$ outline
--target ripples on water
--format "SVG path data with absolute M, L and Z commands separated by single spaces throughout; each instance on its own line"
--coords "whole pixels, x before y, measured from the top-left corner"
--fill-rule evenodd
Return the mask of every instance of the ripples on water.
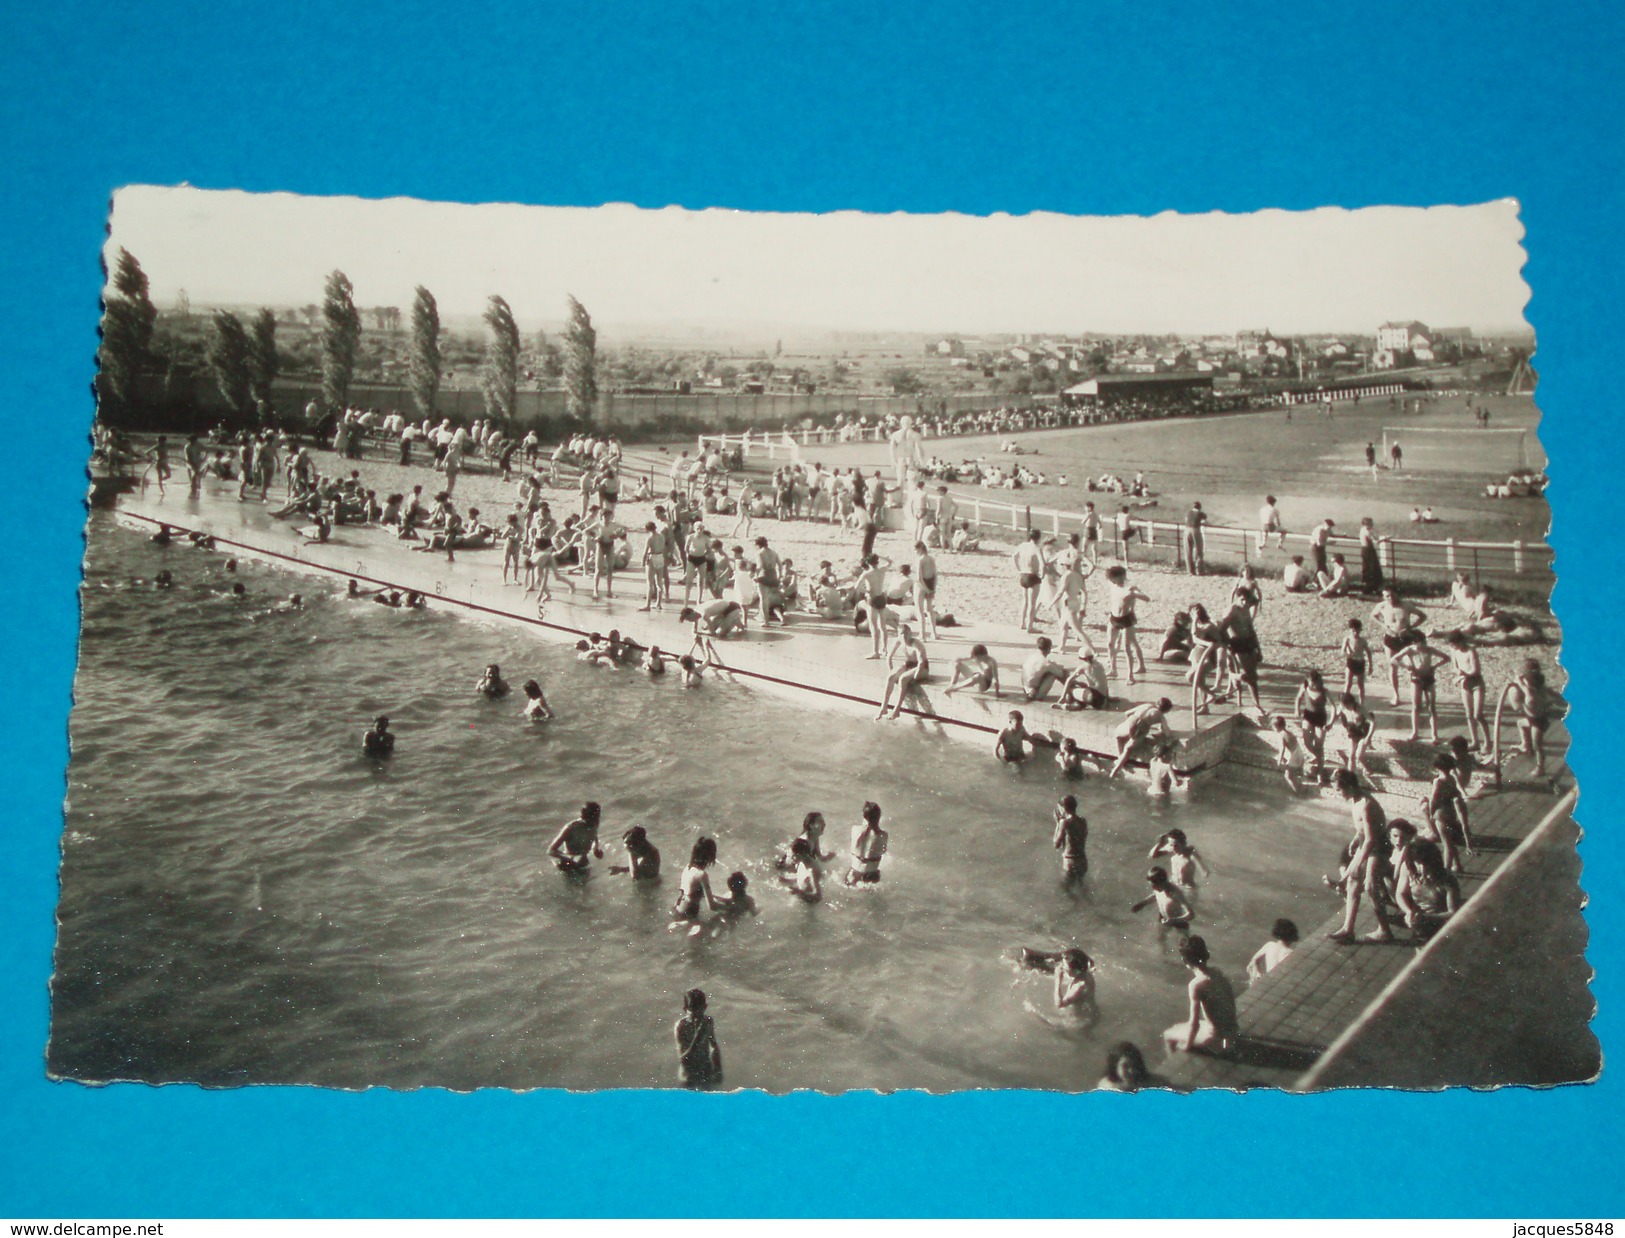
M 1207 784 L 1191 802 L 1155 807 L 1134 784 L 1063 784 L 1047 763 L 1019 773 L 995 765 L 986 747 L 804 708 L 713 678 L 697 693 L 632 672 L 594 669 L 524 631 L 343 600 L 336 586 L 249 563 L 229 577 L 221 555 L 159 546 L 97 514 L 89 534 L 49 1060 L 52 1072 L 77 1079 L 410 1086 L 669 1086 L 676 1076 L 671 1031 L 683 990 L 698 984 L 711 996 L 730 1085 L 771 1089 L 1092 1087 L 1108 1043 L 1126 1037 L 1147 1046 L 1184 1012 L 1185 973 L 1148 912 L 1131 916 L 1155 836 L 1176 823 L 1190 834 L 1215 872 L 1198 897 L 1198 925 L 1233 978 L 1283 913 L 1307 930 L 1336 910 L 1317 878 L 1345 834 L 1340 815 L 1288 813 L 1284 800 Z M 892 840 L 882 886 L 852 893 L 833 881 L 822 905 L 806 906 L 774 887 L 770 858 L 811 808 L 825 812 L 842 869 L 850 827 L 867 797 L 882 803 Z M 588 798 L 602 801 L 610 861 L 628 824 L 644 823 L 662 852 L 668 879 L 653 889 L 599 872 L 584 882 L 562 878 L 544 857 L 553 833 Z M 676 874 L 699 831 L 719 838 L 719 876 L 744 869 L 762 912 L 727 935 L 694 940 L 667 932 Z M 1003 961 L 1014 946 L 1080 943 L 1099 964 L 1100 1018 L 1087 1028 L 1045 1020 L 1050 982 Z M 1062 892 L 1049 813 L 1068 788 L 1091 821 L 1091 876 L 1081 898 Z M 489 661 L 515 685 L 539 677 L 561 718 L 547 727 L 523 724 L 517 702 L 477 699 L 471 686 Z M 392 716 L 399 754 L 381 769 L 358 756 L 360 732 L 378 711 Z M 304 613 L 265 613 L 293 588 L 306 594 Z M 166 566 L 177 581 L 168 594 L 141 583 Z M 233 578 L 248 585 L 247 602 L 226 599 Z

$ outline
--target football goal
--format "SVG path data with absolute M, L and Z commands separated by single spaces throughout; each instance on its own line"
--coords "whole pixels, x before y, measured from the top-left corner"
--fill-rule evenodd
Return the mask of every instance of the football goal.
M 1393 447 L 1397 444 L 1401 451 L 1401 470 L 1482 473 L 1506 473 L 1530 467 L 1527 428 L 1428 427 L 1413 426 L 1385 426 L 1382 433 L 1381 464 L 1391 465 Z

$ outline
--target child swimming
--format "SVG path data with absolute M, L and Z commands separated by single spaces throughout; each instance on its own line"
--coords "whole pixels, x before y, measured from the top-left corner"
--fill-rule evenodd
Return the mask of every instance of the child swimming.
M 491 700 L 501 699 L 509 694 L 510 686 L 502 677 L 499 666 L 491 663 L 486 668 L 482 676 L 477 682 L 475 689 L 477 693 Z
M 798 837 L 792 841 L 785 863 L 779 864 L 779 880 L 806 902 L 816 902 L 821 900 L 822 895 L 817 866 L 813 860 L 810 846 L 806 838 Z
M 677 660 L 683 674 L 683 688 L 696 688 L 702 685 L 702 670 L 699 664 L 692 655 L 686 654 Z
M 635 880 L 658 880 L 660 876 L 660 851 L 649 841 L 645 827 L 636 825 L 629 828 L 621 837 L 629 857 L 629 865 L 612 865 L 609 870 L 613 874 L 629 874 Z
M 1173 745 L 1164 743 L 1158 747 L 1148 765 L 1149 782 L 1147 794 L 1155 798 L 1167 796 L 1178 790 L 1186 789 L 1189 779 L 1178 772 L 1173 765 L 1174 750 Z
M 1082 949 L 1072 947 L 1057 951 L 1045 951 L 1024 947 L 1020 953 L 1019 960 L 1021 967 L 1055 975 L 1054 1004 L 1058 1010 L 1070 1010 L 1080 1013 L 1093 1007 L 1095 998 L 1095 963 Z
M 1032 741 L 1024 726 L 1024 718 L 1021 712 L 1012 710 L 1008 715 L 1006 726 L 997 734 L 994 746 L 994 754 L 1003 763 L 1019 765 L 1027 759 Z
M 390 719 L 386 716 L 378 716 L 369 730 L 364 734 L 362 747 L 364 755 L 374 758 L 383 758 L 392 756 L 395 748 L 395 735 L 389 731 Z

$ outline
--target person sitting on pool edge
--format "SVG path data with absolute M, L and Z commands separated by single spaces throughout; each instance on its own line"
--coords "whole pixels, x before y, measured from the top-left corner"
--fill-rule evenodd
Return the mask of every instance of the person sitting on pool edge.
M 1052 643 L 1048 637 L 1039 636 L 1035 643 L 1035 650 L 1023 661 L 1022 674 L 1024 698 L 1029 701 L 1041 700 L 1046 694 L 1051 684 L 1063 684 L 1069 675 L 1066 669 L 1050 658 Z
M 985 644 L 975 644 L 967 657 L 956 661 L 953 681 L 945 690 L 945 696 L 965 688 L 974 688 L 979 691 L 992 690 L 996 699 L 1002 696 L 997 662 L 992 658 Z

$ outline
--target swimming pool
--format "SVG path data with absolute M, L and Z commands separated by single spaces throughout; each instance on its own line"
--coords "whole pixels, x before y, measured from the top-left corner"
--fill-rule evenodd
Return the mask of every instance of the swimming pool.
M 635 671 L 594 669 L 529 633 L 435 611 L 411 614 L 343 599 L 338 585 L 247 562 L 228 577 L 222 555 L 154 544 L 99 512 L 90 519 L 48 1067 L 68 1078 L 449 1088 L 669 1086 L 676 1081 L 671 1029 L 687 987 L 709 992 L 731 1086 L 772 1089 L 1092 1087 L 1107 1044 L 1127 1037 L 1146 1047 L 1184 1012 L 1185 972 L 1150 917 L 1127 912 L 1144 890 L 1145 853 L 1163 829 L 1184 827 L 1214 871 L 1197 896 L 1197 926 L 1234 980 L 1279 915 L 1309 931 L 1338 905 L 1317 879 L 1346 835 L 1345 813 L 1264 792 L 1203 783 L 1188 801 L 1156 806 L 1137 784 L 1063 783 L 1050 765 L 1007 771 L 976 744 L 808 709 L 714 677 L 695 693 Z M 848 834 L 865 798 L 882 804 L 892 841 L 882 885 L 805 905 L 775 888 L 770 858 L 811 808 L 824 811 L 843 868 Z M 601 800 L 610 860 L 627 825 L 644 823 L 663 854 L 667 880 L 651 890 L 599 871 L 584 883 L 561 877 L 544 858 L 548 842 L 584 799 Z M 721 874 L 746 871 L 762 912 L 726 935 L 692 938 L 667 931 L 676 873 L 698 832 L 718 838 Z M 1048 979 L 1017 972 L 1005 957 L 1016 945 L 1082 944 L 1099 965 L 1099 1019 L 1085 1027 L 1044 1018 Z M 1052 805 L 1071 789 L 1091 822 L 1091 875 L 1081 896 L 1066 894 L 1050 839 Z M 485 663 L 498 661 L 511 682 L 540 678 L 560 720 L 542 728 L 522 723 L 516 701 L 486 702 L 471 691 Z M 359 733 L 374 713 L 389 712 L 400 739 L 395 761 L 380 769 L 358 756 Z M 265 613 L 293 589 L 308 599 L 300 614 Z M 169 593 L 140 584 L 165 567 L 176 577 Z M 245 602 L 227 598 L 233 578 L 247 585 Z

